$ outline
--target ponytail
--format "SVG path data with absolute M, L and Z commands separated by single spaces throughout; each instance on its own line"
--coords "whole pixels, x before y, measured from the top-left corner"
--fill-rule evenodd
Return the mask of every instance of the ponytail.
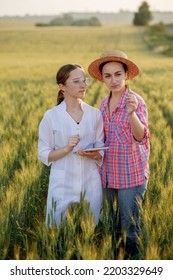
M 59 105 L 64 99 L 64 97 L 63 90 L 59 90 L 57 97 L 57 105 Z

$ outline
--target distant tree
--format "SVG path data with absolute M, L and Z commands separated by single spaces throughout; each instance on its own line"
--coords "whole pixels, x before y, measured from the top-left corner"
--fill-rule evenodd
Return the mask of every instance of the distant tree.
M 96 17 L 91 17 L 89 20 L 89 25 L 92 26 L 101 26 L 101 24 L 100 20 Z
M 142 3 L 140 7 L 139 6 L 138 12 L 135 13 L 133 21 L 133 24 L 137 26 L 145 26 L 149 24 L 149 23 L 152 19 L 152 14 L 150 10 L 150 8 L 147 2 L 145 1 L 143 2 Z
M 152 25 L 151 25 L 149 30 L 147 31 L 151 34 L 149 35 L 154 34 L 154 35 L 157 34 L 161 34 L 159 35 L 164 34 L 165 34 L 166 30 L 166 26 L 163 22 L 159 22 L 159 23 Z
M 46 23 L 39 22 L 34 25 L 37 27 L 43 27 L 50 26 L 48 25 L 50 24 Z
M 49 26 L 63 26 L 64 24 L 63 19 L 59 17 L 55 18 L 49 22 Z
M 88 19 L 82 19 L 74 20 L 72 23 L 72 25 L 77 26 L 101 26 L 101 24 L 99 20 L 95 17 L 92 17 Z
M 49 25 L 52 26 L 64 26 L 71 25 L 73 21 L 73 17 L 69 14 L 64 14 L 63 17 L 58 17 L 50 21 Z

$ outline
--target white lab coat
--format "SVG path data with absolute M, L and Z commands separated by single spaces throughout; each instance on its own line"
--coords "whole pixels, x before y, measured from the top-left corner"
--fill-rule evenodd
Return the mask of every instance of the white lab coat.
M 98 166 L 101 163 L 75 153 L 79 148 L 94 147 L 100 147 L 104 145 L 104 141 L 103 122 L 101 112 L 97 109 L 81 101 L 82 110 L 84 112 L 81 120 L 78 125 L 71 116 L 67 113 L 65 100 L 63 102 L 49 110 L 45 114 L 39 125 L 38 156 L 40 161 L 47 165 L 51 165 L 47 202 L 46 222 L 51 226 L 54 219 L 56 225 L 59 225 L 61 221 L 61 216 L 65 219 L 68 207 L 73 203 L 80 201 L 80 194 L 86 192 L 85 199 L 90 202 L 90 210 L 95 216 L 96 225 L 99 221 L 99 217 L 102 201 L 102 189 Z M 69 137 L 79 134 L 80 140 L 77 146 L 70 153 L 58 160 L 50 163 L 48 163 L 48 156 L 49 152 L 55 149 L 58 149 L 67 145 Z

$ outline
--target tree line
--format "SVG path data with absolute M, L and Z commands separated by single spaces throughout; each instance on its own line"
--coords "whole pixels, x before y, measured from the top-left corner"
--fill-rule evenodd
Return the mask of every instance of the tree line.
M 101 26 L 101 23 L 98 18 L 94 17 L 92 17 L 88 19 L 80 19 L 74 20 L 74 18 L 69 14 L 65 14 L 61 17 L 58 17 L 52 20 L 48 23 L 36 23 L 37 28 L 38 27 L 51 26 Z

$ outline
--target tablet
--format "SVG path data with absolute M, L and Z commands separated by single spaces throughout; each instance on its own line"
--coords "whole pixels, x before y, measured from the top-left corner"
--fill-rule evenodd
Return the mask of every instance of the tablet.
M 85 149 L 82 151 L 88 152 L 97 151 L 110 149 L 109 148 L 108 146 L 103 146 L 105 147 L 98 147 Z

